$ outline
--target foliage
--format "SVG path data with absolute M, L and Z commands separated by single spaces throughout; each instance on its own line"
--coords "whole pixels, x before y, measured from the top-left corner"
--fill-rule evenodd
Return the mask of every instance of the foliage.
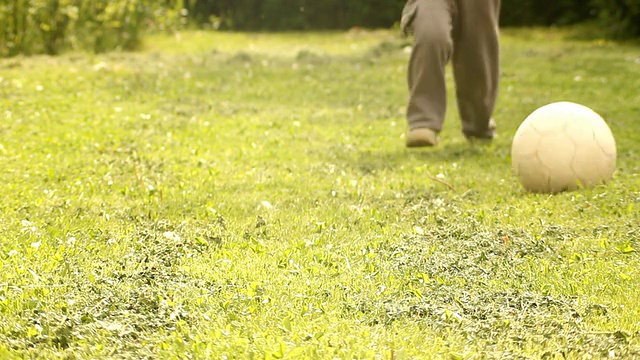
M 593 4 L 599 9 L 599 17 L 610 32 L 619 37 L 633 37 L 640 38 L 640 0 L 593 0 Z
M 555 25 L 559 26 L 595 20 L 599 20 L 602 25 L 601 36 L 628 37 L 640 37 L 640 0 L 564 0 L 549 2 L 530 0 L 521 1 L 502 1 L 502 24 L 506 26 L 541 25 Z
M 143 33 L 155 30 L 166 30 L 173 31 L 184 26 L 188 19 L 203 26 L 210 26 L 217 29 L 240 30 L 302 30 L 364 28 L 387 28 L 397 24 L 405 0 L 364 0 L 354 1 L 330 0 L 320 1 L 298 0 L 164 0 L 160 1 L 144 0 L 0 0 L 0 57 L 39 53 L 56 54 L 65 49 L 87 50 L 95 52 L 102 52 L 117 49 L 131 50 L 139 46 Z M 501 22 L 503 26 L 558 25 L 571 24 L 599 18 L 608 30 L 617 36 L 637 37 L 640 33 L 640 0 L 559 0 L 551 3 L 531 0 L 515 1 L 502 1 Z
M 193 3 L 194 18 L 201 22 L 207 22 L 212 18 L 224 28 L 243 30 L 279 30 L 302 29 L 341 29 L 355 27 L 389 27 L 398 21 L 400 12 L 406 0 L 370 0 L 350 1 L 328 0 L 324 1 L 292 0 L 198 0 Z M 581 21 L 592 16 L 589 0 L 563 0 L 550 3 L 531 0 L 515 1 L 503 1 L 502 21 L 506 25 L 536 25 L 567 24 Z
M 195 18 L 205 22 L 212 18 L 224 29 L 245 30 L 291 30 L 320 29 L 344 29 L 354 27 L 365 27 L 372 28 L 389 27 L 397 21 L 405 0 L 379 0 L 357 1 L 329 0 L 320 1 L 300 0 L 197 0 L 192 5 Z
M 591 5 L 591 0 L 564 0 L 550 1 L 528 0 L 502 0 L 501 24 L 505 26 L 558 25 L 566 25 L 581 22 L 594 16 L 594 9 Z
M 71 48 L 101 52 L 116 49 L 132 49 L 139 45 L 142 32 L 149 27 L 164 29 L 172 29 L 181 25 L 183 4 L 182 0 L 153 1 L 149 0 L 118 0 L 114 1 L 102 0 L 9 0 L 4 0 L 0 6 L 0 56 L 39 53 L 56 54 L 65 48 Z
M 387 28 L 393 26 L 397 21 L 405 0 L 355 0 L 351 1 L 331 0 L 320 1 L 298 0 L 194 0 L 189 6 L 194 20 L 201 24 L 212 23 L 215 28 L 238 30 L 298 30 L 321 29 L 345 29 L 354 27 Z M 501 22 L 503 26 L 559 26 L 578 23 L 600 18 L 618 34 L 625 34 L 629 36 L 638 36 L 640 24 L 640 0 L 563 0 L 553 1 L 521 0 L 507 0 L 502 2 Z
M 14 57 L 0 62 L 0 358 L 66 359 L 288 358 L 297 359 L 520 359 L 640 358 L 640 233 L 639 145 L 640 137 L 640 62 L 638 48 L 605 42 L 570 41 L 563 30 L 504 29 L 501 95 L 496 113 L 499 135 L 493 146 L 470 146 L 464 141 L 455 107 L 453 77 L 447 75 L 451 104 L 439 148 L 410 151 L 403 146 L 407 42 L 391 31 L 364 31 L 272 34 L 183 31 L 180 37 L 151 34 L 139 53 L 65 54 L 55 57 Z M 525 193 L 511 173 L 510 141 L 521 121 L 537 107 L 561 99 L 589 105 L 608 121 L 618 143 L 618 170 L 611 184 L 552 196 Z

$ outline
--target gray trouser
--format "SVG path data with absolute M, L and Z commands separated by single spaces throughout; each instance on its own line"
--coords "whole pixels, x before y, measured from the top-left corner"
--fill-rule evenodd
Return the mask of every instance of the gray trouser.
M 458 107 L 462 123 L 462 130 L 466 135 L 480 137 L 493 137 L 494 131 L 491 120 L 498 92 L 499 70 L 499 33 L 498 26 L 500 7 L 500 0 L 409 0 L 403 14 L 403 26 L 414 35 L 414 45 L 409 63 L 408 73 L 409 99 L 407 110 L 408 129 L 428 128 L 438 131 L 442 130 L 447 105 L 445 74 L 445 67 L 450 60 L 452 61 Z

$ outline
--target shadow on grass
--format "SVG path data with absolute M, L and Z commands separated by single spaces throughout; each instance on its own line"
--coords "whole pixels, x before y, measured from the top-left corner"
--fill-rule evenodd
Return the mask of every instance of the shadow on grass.
M 430 167 L 436 167 L 462 161 L 475 164 L 478 169 L 488 166 L 503 166 L 508 165 L 510 161 L 508 148 L 500 145 L 484 146 L 470 146 L 466 144 L 449 144 L 433 148 L 419 149 L 369 150 L 354 152 L 339 152 L 335 153 L 336 158 L 351 168 L 358 170 L 362 174 L 374 173 L 378 171 L 398 169 L 405 165 L 418 161 Z

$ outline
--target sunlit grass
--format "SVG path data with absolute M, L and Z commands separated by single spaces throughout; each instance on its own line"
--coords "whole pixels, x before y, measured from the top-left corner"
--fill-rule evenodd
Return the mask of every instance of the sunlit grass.
M 300 51 L 311 50 L 315 52 L 332 55 L 347 55 L 363 51 L 379 44 L 381 39 L 396 38 L 387 31 L 374 31 L 357 28 L 347 32 L 338 32 L 332 31 L 316 32 L 252 33 L 196 31 L 178 33 L 172 36 L 158 35 L 152 35 L 145 39 L 143 46 L 145 51 L 159 51 L 163 53 L 188 54 L 200 54 L 214 52 L 238 52 L 257 53 L 265 55 L 288 57 L 297 55 Z
M 640 266 L 638 155 L 640 136 L 640 59 L 637 47 L 595 40 L 577 41 L 571 31 L 528 29 L 503 32 L 503 72 L 497 116 L 500 135 L 491 147 L 469 147 L 460 133 L 453 92 L 440 148 L 412 151 L 404 148 L 405 69 L 409 42 L 388 31 L 268 34 L 193 32 L 148 38 L 141 52 L 5 59 L 0 62 L 0 267 L 0 357 L 89 358 L 245 358 L 566 358 L 640 356 L 638 290 Z M 510 143 L 519 123 L 535 108 L 560 99 L 590 105 L 606 119 L 618 141 L 618 169 L 610 185 L 553 196 L 525 194 L 510 171 Z

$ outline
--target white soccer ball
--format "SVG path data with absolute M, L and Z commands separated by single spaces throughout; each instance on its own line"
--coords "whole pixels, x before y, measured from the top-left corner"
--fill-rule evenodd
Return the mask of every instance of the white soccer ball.
M 518 129 L 512 142 L 512 168 L 520 182 L 526 190 L 539 193 L 554 193 L 592 187 L 606 182 L 611 179 L 616 167 L 616 146 L 614 137 L 610 129 L 601 116 L 586 106 L 569 102 L 559 102 L 546 105 L 536 110 L 528 116 Z

